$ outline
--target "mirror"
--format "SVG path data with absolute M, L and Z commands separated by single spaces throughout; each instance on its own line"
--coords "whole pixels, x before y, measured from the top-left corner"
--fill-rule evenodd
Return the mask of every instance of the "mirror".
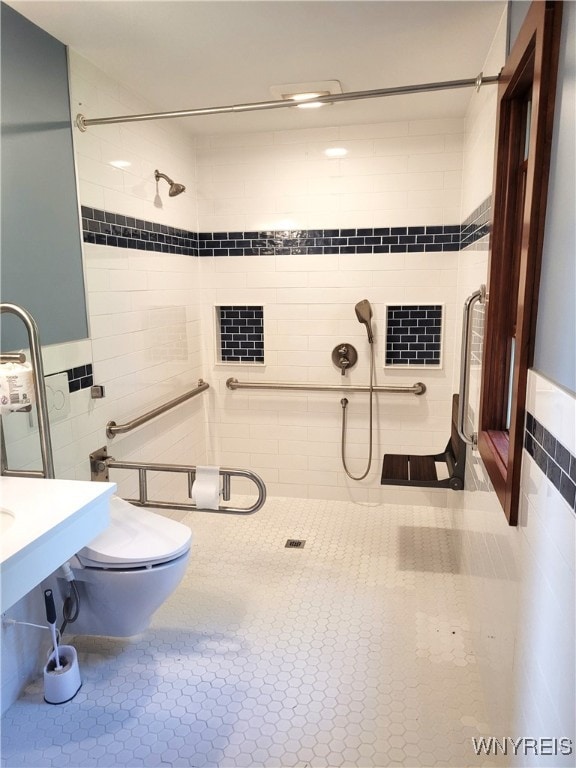
M 72 341 L 88 337 L 88 329 L 83 270 L 81 236 L 71 128 L 66 47 L 3 3 L 1 9 L 1 103 L 2 125 L 1 161 L 2 216 L 0 301 L 17 304 L 28 310 L 37 321 L 43 346 Z M 2 315 L 2 352 L 27 347 L 27 338 L 22 326 L 14 317 Z

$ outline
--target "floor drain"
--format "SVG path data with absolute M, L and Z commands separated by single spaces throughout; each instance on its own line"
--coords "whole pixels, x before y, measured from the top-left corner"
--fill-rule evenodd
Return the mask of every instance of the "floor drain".
M 305 540 L 292 539 L 288 539 L 285 545 L 285 548 L 303 548 L 305 544 Z

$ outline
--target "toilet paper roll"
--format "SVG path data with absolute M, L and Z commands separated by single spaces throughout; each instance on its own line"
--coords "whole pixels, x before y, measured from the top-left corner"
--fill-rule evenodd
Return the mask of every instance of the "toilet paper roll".
M 220 500 L 220 468 L 216 466 L 197 466 L 195 480 L 192 487 L 192 499 L 198 509 L 218 509 Z
M 34 375 L 31 363 L 0 363 L 0 413 L 6 413 L 19 410 L 35 402 L 34 383 Z

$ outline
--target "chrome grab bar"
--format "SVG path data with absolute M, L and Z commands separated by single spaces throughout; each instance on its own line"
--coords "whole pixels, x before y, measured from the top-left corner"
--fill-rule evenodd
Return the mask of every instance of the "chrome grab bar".
M 479 289 L 469 296 L 464 303 L 463 314 L 460 373 L 460 381 L 459 396 L 457 429 L 460 437 L 466 444 L 476 447 L 477 443 L 477 433 L 467 434 L 465 430 L 465 423 L 467 412 L 469 393 L 470 359 L 469 349 L 470 347 L 470 336 L 472 311 L 476 303 L 484 304 L 486 300 L 486 287 L 483 283 Z
M 117 425 L 116 421 L 109 421 L 106 426 L 106 435 L 110 440 L 116 435 L 128 432 L 146 423 L 152 419 L 164 413 L 178 405 L 194 397 L 209 388 L 209 384 L 200 379 L 195 388 L 152 410 L 124 424 Z
M 196 467 L 187 465 L 117 461 L 112 457 L 108 456 L 106 446 L 90 454 L 91 472 L 91 480 L 96 481 L 108 481 L 110 468 L 114 469 L 137 470 L 139 475 L 139 499 L 125 499 L 136 506 L 187 511 L 198 511 L 197 505 L 183 503 L 152 500 L 148 499 L 147 472 L 159 472 L 182 473 L 188 475 L 188 492 L 191 497 L 192 487 L 196 473 Z M 223 479 L 223 489 L 222 496 L 224 501 L 230 500 L 231 486 L 231 477 L 243 477 L 252 481 L 258 489 L 258 498 L 254 504 L 245 508 L 225 506 L 220 506 L 215 510 L 205 510 L 219 513 L 248 515 L 256 512 L 263 506 L 266 500 L 266 487 L 263 480 L 256 473 L 246 470 L 227 468 L 220 468 L 220 475 Z
M 38 424 L 38 430 L 43 470 L 12 470 L 8 468 L 4 432 L 0 418 L 0 475 L 8 477 L 22 477 L 55 478 L 55 474 L 48 413 L 42 354 L 38 328 L 36 322 L 30 313 L 18 305 L 7 303 L 0 303 L 0 314 L 7 313 L 13 314 L 20 318 L 25 325 L 28 335 L 34 378 L 34 386 Z M 21 353 L 2 354 L 2 362 L 25 362 L 25 356 Z
M 370 392 L 370 387 L 366 385 L 333 385 L 298 383 L 266 382 L 240 382 L 236 378 L 232 377 L 227 379 L 226 384 L 227 388 L 231 390 L 243 389 L 262 390 L 299 391 L 350 392 Z M 423 395 L 426 391 L 426 385 L 420 381 L 413 385 L 398 386 L 388 385 L 376 385 L 371 389 L 375 392 L 400 393 L 411 393 L 417 395 Z

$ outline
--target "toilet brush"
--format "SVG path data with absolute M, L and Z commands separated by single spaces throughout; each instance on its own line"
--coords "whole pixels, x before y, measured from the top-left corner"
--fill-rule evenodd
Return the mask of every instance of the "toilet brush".
M 76 650 L 73 646 L 67 645 L 58 646 L 56 623 L 56 612 L 52 590 L 46 589 L 44 593 L 47 620 L 51 631 L 53 647 L 43 671 L 44 675 L 44 698 L 47 703 L 54 704 L 60 704 L 70 701 L 78 692 L 81 686 L 81 681 Z
M 56 626 L 56 620 L 57 618 L 52 589 L 46 589 L 44 593 L 47 621 L 49 625 L 51 633 L 54 653 L 55 670 L 60 671 L 62 668 L 58 651 L 58 646 Z

